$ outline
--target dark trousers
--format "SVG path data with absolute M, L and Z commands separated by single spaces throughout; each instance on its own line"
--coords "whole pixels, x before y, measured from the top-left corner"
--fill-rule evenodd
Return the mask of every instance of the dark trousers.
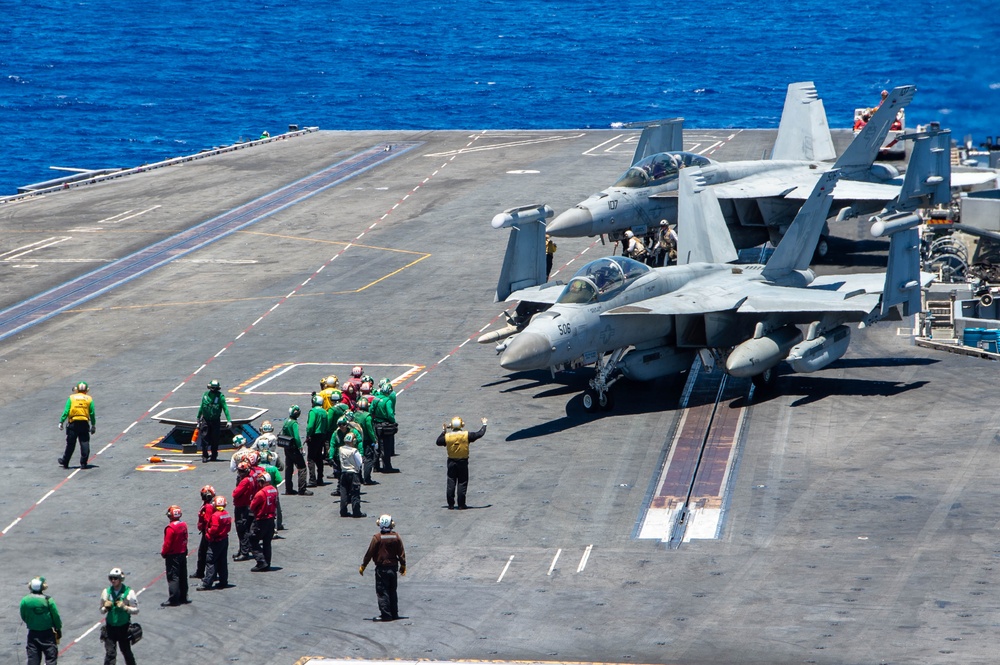
M 554 254 L 546 253 L 546 280 L 548 280 L 552 270 L 554 259 Z
M 363 457 L 362 476 L 363 482 L 366 484 L 371 484 L 372 482 L 371 474 L 375 463 L 376 456 L 378 453 L 375 442 L 366 442 L 364 445 Z
M 193 576 L 199 578 L 203 578 L 206 564 L 206 558 L 209 546 L 208 540 L 202 532 L 199 544 L 196 563 L 196 570 Z
M 203 457 L 209 457 L 209 449 L 211 452 L 211 460 L 218 460 L 218 454 L 219 442 L 221 438 L 221 420 L 206 420 L 207 429 L 202 436 L 202 451 Z
M 378 436 L 381 461 L 380 467 L 377 466 L 381 471 L 390 473 L 394 471 L 392 463 L 392 457 L 395 456 L 395 433 L 398 426 L 394 423 L 377 423 L 375 426 L 377 436 Z
M 357 472 L 342 471 L 339 481 L 340 485 L 340 515 L 344 517 L 348 516 L 347 507 L 350 502 L 354 516 L 360 515 L 361 511 L 360 492 L 360 486 Z
M 188 601 L 188 582 L 187 575 L 186 554 L 182 553 L 166 555 L 165 559 L 166 575 L 168 586 L 168 601 L 172 604 L 182 604 Z
M 131 649 L 131 643 L 129 639 L 129 623 L 118 626 L 106 625 L 107 638 L 105 641 L 105 648 L 106 652 L 105 656 L 104 665 L 115 665 L 117 658 L 117 652 L 119 648 L 127 665 L 135 665 L 136 662 Z
M 40 665 L 43 655 L 47 665 L 53 665 L 57 664 L 58 650 L 53 632 L 50 628 L 49 630 L 29 630 L 26 642 L 27 665 Z
M 213 583 L 217 581 L 219 588 L 225 588 L 228 584 L 228 545 L 229 541 L 228 536 L 220 541 L 209 541 L 205 569 L 205 573 L 202 579 L 202 583 L 204 587 L 211 587 Z
M 76 448 L 77 440 L 79 440 L 81 458 L 81 466 L 86 466 L 90 456 L 90 422 L 85 420 L 66 423 L 66 445 L 64 454 L 61 459 L 65 465 L 69 464 Z
M 307 456 L 309 481 L 320 485 L 323 481 L 323 471 L 324 461 L 323 454 L 324 442 L 322 434 L 308 436 L 306 445 L 307 449 Z
M 455 507 L 455 502 L 456 486 L 457 484 L 457 506 L 463 509 L 466 505 L 466 496 L 469 477 L 468 463 L 468 459 L 448 459 L 447 464 L 447 502 L 449 507 Z
M 237 556 L 241 556 L 248 555 L 250 551 L 249 546 L 249 532 L 253 519 L 248 506 L 244 507 L 234 507 L 234 516 L 236 529 L 239 545 Z
M 306 468 L 306 462 L 300 449 L 295 448 L 294 443 L 285 448 L 285 456 L 286 476 L 285 481 L 286 492 L 293 490 L 293 476 L 297 470 L 298 486 L 298 491 L 304 491 L 307 485 Z
M 375 584 L 379 610 L 382 619 L 398 619 L 397 582 L 397 572 L 395 566 L 376 566 L 375 575 Z
M 255 519 L 251 531 L 251 552 L 258 565 L 271 566 L 272 545 L 272 541 L 275 531 L 275 518 L 266 518 L 264 519 Z

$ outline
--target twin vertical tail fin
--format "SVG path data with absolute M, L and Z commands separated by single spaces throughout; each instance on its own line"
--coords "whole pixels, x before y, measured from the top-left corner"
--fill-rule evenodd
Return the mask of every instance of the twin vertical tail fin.
M 878 154 L 899 111 L 907 106 L 916 94 L 916 86 L 900 86 L 892 90 L 868 122 L 836 162 L 834 166 L 849 175 L 857 171 L 862 171 L 870 169 Z
M 799 211 L 762 271 L 762 277 L 773 281 L 789 274 L 794 271 L 800 271 L 808 268 L 814 254 L 832 202 L 834 189 L 841 173 L 835 169 L 820 176 L 813 190 Z
M 772 160 L 790 160 L 821 161 L 832 160 L 836 155 L 823 103 L 819 96 L 812 81 L 789 84 L 777 136 L 771 156 Z
M 933 127 L 925 132 L 900 136 L 899 140 L 913 140 L 910 157 L 908 162 L 903 184 L 897 199 L 885 208 L 890 212 L 912 211 L 920 207 L 931 207 L 938 204 L 947 205 L 951 200 L 950 184 L 951 180 L 951 131 Z
M 646 124 L 640 136 L 632 161 L 632 165 L 644 158 L 654 154 L 683 151 L 683 118 L 673 118 Z
M 874 237 L 890 236 L 890 244 L 888 262 L 879 318 L 884 318 L 890 314 L 892 308 L 897 305 L 903 305 L 903 313 L 906 317 L 921 310 L 921 283 L 918 227 L 922 221 L 916 214 L 904 212 L 894 214 L 880 219 L 873 224 L 871 232 Z
M 738 256 L 716 195 L 707 185 L 700 169 L 688 167 L 680 170 L 678 190 L 678 264 L 685 264 L 702 262 L 713 263 L 728 263 L 736 260 Z
M 504 301 L 510 294 L 518 290 L 546 283 L 545 230 L 545 220 L 555 215 L 553 211 L 548 205 L 531 205 L 508 209 L 495 216 L 492 221 L 492 227 L 497 228 L 510 227 L 511 231 L 496 291 L 496 302 Z

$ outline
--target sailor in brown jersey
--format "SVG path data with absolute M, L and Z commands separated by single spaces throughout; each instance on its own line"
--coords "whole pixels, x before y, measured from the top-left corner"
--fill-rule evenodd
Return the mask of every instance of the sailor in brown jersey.
M 400 536 L 393 529 L 395 525 L 390 515 L 384 513 L 376 520 L 381 531 L 374 535 L 358 572 L 363 576 L 366 567 L 373 559 L 376 567 L 375 582 L 381 621 L 399 620 L 397 596 L 397 563 L 399 574 L 405 576 L 406 572 L 405 550 Z

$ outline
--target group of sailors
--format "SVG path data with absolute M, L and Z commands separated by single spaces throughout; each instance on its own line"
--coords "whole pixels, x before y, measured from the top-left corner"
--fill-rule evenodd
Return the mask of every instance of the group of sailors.
M 652 267 L 660 267 L 676 263 L 678 238 L 675 229 L 665 220 L 661 220 L 656 230 L 643 236 L 637 236 L 630 230 L 625 230 L 623 244 L 623 255 L 646 264 Z

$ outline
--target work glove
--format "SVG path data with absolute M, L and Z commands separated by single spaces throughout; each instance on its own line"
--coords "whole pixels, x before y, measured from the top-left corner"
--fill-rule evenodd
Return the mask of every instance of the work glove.
M 61 432 L 64 428 L 64 423 L 62 422 L 61 421 L 58 425 L 58 428 Z
M 226 429 L 228 429 L 232 427 L 231 421 L 227 420 L 226 423 Z
M 124 608 L 124 602 L 121 600 L 119 600 L 115 602 L 115 607 L 119 608 L 120 609 Z
M 486 425 L 488 421 L 487 418 L 483 417 L 482 420 L 482 424 L 485 425 Z
M 364 575 L 365 567 L 364 565 L 360 566 L 359 567 L 359 573 L 362 577 Z
M 109 601 L 104 601 L 103 606 L 106 610 L 110 609 L 113 605 L 112 601 L 108 600 Z
M 91 425 L 90 430 L 90 434 L 92 435 L 96 434 L 96 425 Z
M 400 575 L 402 576 L 406 576 L 406 568 L 405 566 L 401 566 L 400 569 Z

